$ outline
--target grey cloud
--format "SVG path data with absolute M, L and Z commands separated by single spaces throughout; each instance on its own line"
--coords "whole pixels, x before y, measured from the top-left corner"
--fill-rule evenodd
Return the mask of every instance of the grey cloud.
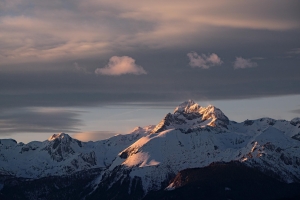
M 234 63 L 234 68 L 237 69 L 242 69 L 256 67 L 258 66 L 256 62 L 251 61 L 251 59 L 245 59 L 241 57 L 236 57 L 236 59 Z
M 296 94 L 300 94 L 296 87 L 288 87 L 291 85 L 297 84 L 297 81 L 288 80 L 280 85 L 270 80 L 266 85 L 266 81 L 246 81 L 228 82 L 213 84 L 213 80 L 204 80 L 195 82 L 196 85 L 187 84 L 183 85 L 177 84 L 172 86 L 169 84 L 165 86 L 157 85 L 156 86 L 148 87 L 146 91 L 127 91 L 124 86 L 125 91 L 103 92 L 88 92 L 66 93 L 55 93 L 49 94 L 37 93 L 28 95 L 24 94 L 10 95 L 0 95 L 0 107 L 16 108 L 28 106 L 57 106 L 61 107 L 80 106 L 85 107 L 113 105 L 128 104 L 135 106 L 140 104 L 140 102 L 150 102 L 150 106 L 154 104 L 154 106 L 168 104 L 175 101 L 183 101 L 187 99 L 206 100 L 244 99 L 273 96 Z M 198 85 L 203 84 L 203 87 Z
M 76 62 L 73 63 L 73 64 L 76 71 L 80 73 L 90 74 L 91 72 L 88 71 L 85 67 L 81 66 Z
M 137 58 L 137 63 L 142 65 L 148 72 L 147 76 L 120 76 L 116 77 L 108 76 L 97 76 L 93 74 L 75 73 L 73 63 L 52 64 L 56 67 L 64 69 L 63 71 L 42 71 L 38 72 L 32 71 L 22 71 L 0 72 L 0 107 L 4 107 L 51 106 L 59 107 L 78 106 L 99 106 L 107 104 L 138 102 L 162 102 L 179 101 L 191 98 L 197 100 L 235 99 L 299 94 L 299 69 L 300 60 L 279 58 L 259 60 L 260 67 L 254 68 L 251 70 L 232 70 L 232 61 L 238 52 L 250 58 L 257 56 L 268 57 L 284 52 L 280 49 L 273 48 L 264 52 L 263 46 L 273 44 L 271 43 L 256 44 L 252 46 L 246 43 L 240 50 L 242 43 L 237 46 L 230 46 L 230 51 L 226 49 L 220 49 L 218 53 L 224 62 L 223 67 L 213 67 L 209 70 L 199 70 L 188 67 L 186 54 L 189 50 L 183 49 L 150 51 L 152 50 L 135 51 L 127 54 L 128 56 Z M 93 71 L 98 67 L 107 65 L 107 60 L 100 60 L 81 60 L 75 61 L 83 66 L 87 66 L 87 71 Z M 288 40 L 290 37 L 278 41 L 278 45 L 286 45 L 293 46 L 293 42 Z M 274 39 L 282 37 L 280 32 L 278 34 Z M 204 52 L 199 47 L 198 52 Z M 121 51 L 118 55 L 125 55 Z M 36 67 L 44 67 L 37 64 Z M 67 64 L 70 68 L 64 68 Z M 209 49 L 207 51 L 214 51 Z
M 294 109 L 296 110 L 291 110 L 290 112 L 298 114 L 300 114 L 300 109 Z
M 291 53 L 296 54 L 300 54 L 300 48 L 296 48 L 292 50 Z
M 189 64 L 192 67 L 198 67 L 204 69 L 208 69 L 213 66 L 221 65 L 224 62 L 214 53 L 210 54 L 206 55 L 206 54 L 199 55 L 195 52 L 191 52 L 187 54 L 187 55 L 190 61 Z
M 60 109 L 46 108 L 26 108 L 10 109 L 6 109 L 2 108 L 0 116 L 0 130 L 1 134 L 6 134 L 20 132 L 18 133 L 27 132 L 32 132 L 36 133 L 47 132 L 51 133 L 56 132 L 76 132 L 80 131 L 75 127 L 82 125 L 82 121 L 78 119 L 79 114 L 78 112 Z
M 267 58 L 262 57 L 254 57 L 250 59 L 253 60 L 263 60 Z
M 295 48 L 291 50 L 286 53 L 291 57 L 295 57 L 300 56 L 300 48 Z

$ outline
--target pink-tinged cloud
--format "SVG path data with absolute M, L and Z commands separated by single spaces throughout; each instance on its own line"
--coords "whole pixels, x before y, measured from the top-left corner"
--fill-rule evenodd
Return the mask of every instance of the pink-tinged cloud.
M 72 135 L 72 137 L 79 140 L 84 142 L 93 141 L 97 141 L 107 139 L 112 137 L 118 134 L 119 133 L 108 131 L 88 131 L 86 132 L 76 133 Z
M 209 44 L 213 42 L 209 38 L 213 35 L 217 36 L 224 33 L 215 31 L 215 27 L 221 28 L 225 27 L 233 30 L 240 29 L 268 30 L 273 31 L 299 30 L 300 26 L 298 18 L 297 2 L 289 3 L 285 1 L 276 1 L 275 5 L 272 0 L 256 1 L 216 0 L 209 1 L 202 0 L 172 1 L 172 5 L 169 1 L 163 2 L 158 0 L 146 1 L 130 0 L 126 1 L 122 0 L 89 0 L 83 1 L 61 0 L 50 1 L 28 0 L 0 0 L 0 35 L 1 39 L 0 46 L 0 66 L 30 63 L 66 61 L 104 57 L 109 53 L 122 51 L 143 46 L 155 49 L 160 48 L 176 48 L 192 44 L 196 41 Z M 253 38 L 260 37 L 253 33 Z
M 132 58 L 127 56 L 117 57 L 119 56 L 114 56 L 109 59 L 109 63 L 103 68 L 98 68 L 95 70 L 95 74 L 100 75 L 104 75 L 117 76 L 125 74 L 132 74 L 136 75 L 147 74 L 147 73 L 142 67 L 135 64 L 135 60 Z
M 206 55 L 205 54 L 199 55 L 195 52 L 191 52 L 186 55 L 188 56 L 190 61 L 189 64 L 192 67 L 196 67 L 204 69 L 208 69 L 213 66 L 218 66 L 222 64 L 223 62 L 218 55 L 214 53 Z
M 251 59 L 245 59 L 241 57 L 236 57 L 236 59 L 234 63 L 234 69 L 242 69 L 256 67 L 258 66 L 256 62 L 252 62 Z

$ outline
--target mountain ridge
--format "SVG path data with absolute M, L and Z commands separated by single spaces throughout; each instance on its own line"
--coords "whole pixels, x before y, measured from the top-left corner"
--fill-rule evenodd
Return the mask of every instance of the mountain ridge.
M 169 113 L 156 125 L 135 128 L 131 133 L 124 135 L 117 135 L 106 140 L 83 142 L 73 138 L 67 134 L 63 133 L 53 135 L 43 142 L 18 143 L 12 139 L 0 140 L 0 176 L 4 177 L 0 184 L 10 186 L 4 182 L 7 176 L 17 179 L 27 178 L 34 180 L 56 176 L 71 176 L 77 173 L 87 173 L 92 170 L 96 170 L 97 174 L 90 175 L 89 183 L 85 188 L 81 188 L 84 192 L 85 198 L 96 196 L 111 190 L 113 195 L 114 188 L 122 187 L 124 195 L 133 195 L 138 198 L 142 198 L 149 193 L 169 188 L 171 179 L 175 177 L 180 171 L 191 168 L 201 168 L 206 167 L 213 163 L 223 162 L 227 163 L 235 161 L 256 170 L 286 184 L 293 183 L 300 183 L 300 118 L 295 118 L 291 121 L 262 118 L 254 120 L 248 120 L 238 123 L 230 120 L 220 109 L 213 106 L 202 107 L 190 99 L 175 108 L 173 114 Z

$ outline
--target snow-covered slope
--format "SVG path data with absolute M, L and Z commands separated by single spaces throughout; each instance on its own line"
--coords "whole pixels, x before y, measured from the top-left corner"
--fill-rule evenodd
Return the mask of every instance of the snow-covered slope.
M 113 171 L 118 166 L 122 166 L 126 169 L 130 169 L 130 178 L 140 177 L 145 191 L 157 190 L 164 186 L 163 184 L 170 175 L 178 173 L 181 170 L 188 168 L 203 167 L 215 162 L 219 162 L 240 161 L 268 173 L 273 172 L 278 176 L 277 178 L 287 182 L 300 181 L 300 154 L 299 141 L 294 139 L 300 132 L 300 125 L 297 124 L 297 120 L 288 121 L 263 118 L 256 120 L 247 120 L 241 123 L 232 122 L 223 114 L 221 110 L 212 106 L 202 107 L 192 101 L 187 101 L 177 107 L 173 114 L 169 114 L 153 129 L 152 133 L 138 140 L 127 148 L 120 152 L 118 157 L 114 161 L 109 170 Z
M 84 142 L 71 138 L 68 134 L 62 133 L 53 135 L 47 140 L 43 142 L 34 141 L 27 144 L 22 143 L 18 143 L 14 140 L 10 139 L 0 139 L 0 174 L 5 175 L 13 175 L 18 177 L 35 178 L 57 175 L 64 175 L 69 174 L 83 170 L 94 168 L 102 168 L 104 169 L 111 164 L 119 152 L 137 140 L 146 135 L 153 129 L 152 125 L 144 128 L 138 127 L 131 133 L 126 135 L 117 135 L 109 139 L 95 142 Z
M 177 106 L 173 113 L 167 114 L 158 125 L 142 128 L 138 127 L 132 133 L 125 135 L 118 135 L 106 140 L 94 142 L 81 142 L 63 133 L 52 136 L 44 142 L 32 142 L 27 144 L 17 143 L 13 140 L 0 140 L 0 173 L 13 175 L 19 177 L 36 178 L 54 175 L 63 175 L 94 168 L 101 168 L 102 172 L 88 187 L 92 188 L 89 195 L 114 187 L 114 185 L 127 183 L 125 191 L 133 192 L 132 186 L 140 185 L 144 193 L 165 188 L 172 189 L 172 185 L 168 185 L 168 181 L 180 171 L 189 168 L 197 168 L 207 166 L 214 162 L 225 162 L 236 161 L 257 169 L 280 180 L 288 183 L 293 182 L 300 182 L 300 118 L 296 118 L 291 121 L 263 118 L 255 120 L 249 120 L 239 123 L 229 120 L 221 110 L 213 106 L 203 107 L 190 100 Z

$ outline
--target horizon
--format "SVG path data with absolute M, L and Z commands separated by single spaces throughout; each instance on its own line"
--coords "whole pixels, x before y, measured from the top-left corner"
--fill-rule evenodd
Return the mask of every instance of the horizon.
M 137 105 L 121 106 L 115 106 L 112 108 L 106 108 L 106 112 L 113 110 L 116 112 L 108 118 L 112 118 L 109 126 L 106 121 L 102 122 L 94 118 L 95 122 L 83 121 L 92 117 L 98 116 L 100 119 L 108 116 L 97 115 L 97 111 L 105 108 L 92 108 L 89 111 L 85 109 L 86 116 L 83 116 L 81 120 L 86 124 L 82 128 L 87 127 L 87 131 L 74 133 L 63 132 L 41 133 L 38 138 L 35 139 L 36 133 L 18 134 L 18 133 L 6 136 L 0 139 L 15 139 L 18 143 L 20 142 L 27 143 L 33 141 L 44 141 L 56 134 L 64 133 L 74 138 L 84 142 L 104 140 L 119 134 L 130 134 L 135 128 L 156 125 L 169 113 L 173 113 L 174 110 L 181 102 L 174 107 L 170 106 L 167 107 L 166 103 L 161 105 L 157 105 L 154 107 Z M 280 97 L 273 97 L 257 99 L 245 100 L 224 101 L 204 102 L 199 103 L 194 101 L 202 107 L 206 107 L 212 105 L 218 108 L 228 117 L 230 121 L 235 121 L 240 123 L 247 120 L 254 120 L 262 118 L 271 118 L 277 120 L 285 120 L 290 121 L 295 118 L 300 116 L 298 113 L 290 109 L 298 103 L 300 99 L 300 95 L 296 95 L 289 97 L 284 96 Z M 105 123 L 108 127 L 118 127 L 117 129 L 109 130 L 97 130 L 99 131 L 88 130 L 88 128 L 95 128 L 93 129 L 101 128 Z M 236 104 L 243 105 L 249 105 L 250 103 L 252 109 L 250 113 L 242 113 L 248 110 L 247 108 L 235 107 Z M 289 107 L 278 106 L 283 102 L 286 102 L 286 100 L 290 100 Z M 117 122 L 124 121 L 124 117 L 126 122 L 121 125 L 116 126 Z M 264 107 L 265 114 L 257 112 L 257 111 Z M 273 104 L 269 105 L 267 104 L 272 99 Z M 226 111 L 225 111 L 219 106 L 224 106 Z M 134 125 L 134 123 L 142 123 L 139 125 Z M 277 110 L 273 111 L 276 106 Z M 172 102 L 171 105 L 176 103 Z M 255 107 L 256 104 L 260 105 Z M 233 111 L 232 108 L 236 108 Z M 11 136 L 17 136 L 15 137 L 9 137 Z
M 24 143 L 34 140 L 43 141 L 53 134 L 61 132 L 86 140 L 100 140 L 116 134 L 126 134 L 137 126 L 156 125 L 169 112 L 173 112 L 174 108 L 185 100 L 192 99 L 201 106 L 211 104 L 221 109 L 230 120 L 241 122 L 247 119 L 255 119 L 263 117 L 289 120 L 300 116 L 300 38 L 300 16 L 297 2 L 290 0 L 275 3 L 271 0 L 262 1 L 237 2 L 233 0 L 219 1 L 172 1 L 172 3 L 156 1 L 144 2 L 135 0 L 123 1 L 102 1 L 88 0 L 83 3 L 79 1 L 60 0 L 48 2 L 41 2 L 36 0 L 14 1 L 4 0 L 0 4 L 0 139 L 11 138 Z

